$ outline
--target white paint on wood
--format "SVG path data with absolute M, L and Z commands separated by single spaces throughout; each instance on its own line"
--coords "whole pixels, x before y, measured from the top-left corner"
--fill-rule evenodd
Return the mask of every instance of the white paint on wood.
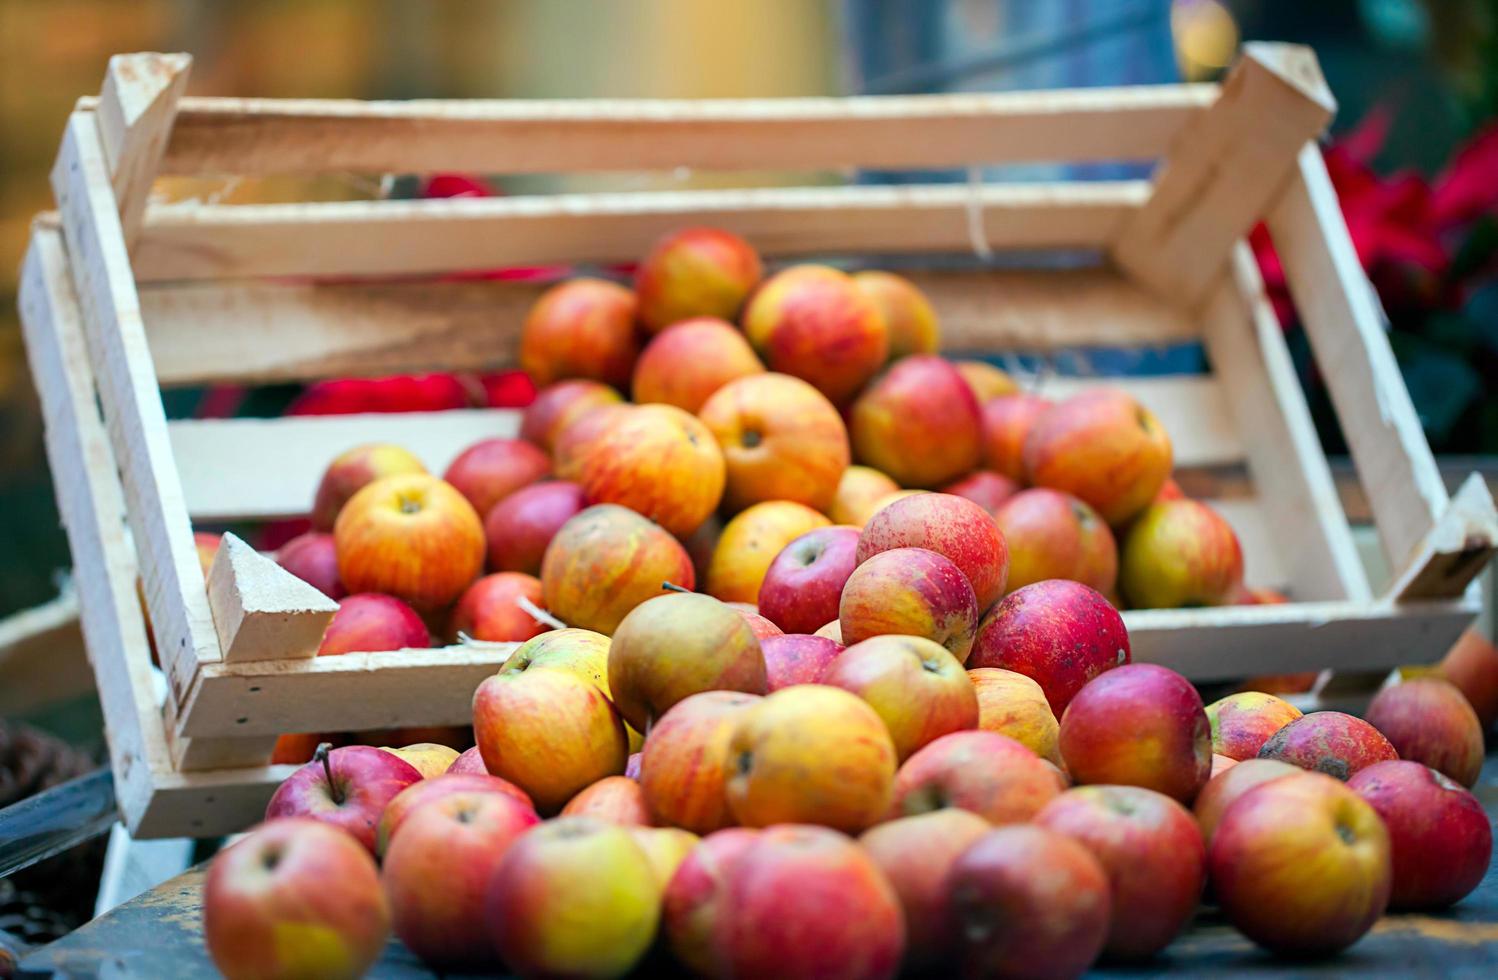
M 101 143 L 119 211 L 121 225 L 127 246 L 135 241 L 156 173 L 165 152 L 178 102 L 186 86 L 192 58 L 184 54 L 137 53 L 111 56 L 95 113 Z
M 209 600 L 225 662 L 309 658 L 316 655 L 324 632 L 338 608 L 337 603 L 231 533 L 225 533 L 207 579 Z

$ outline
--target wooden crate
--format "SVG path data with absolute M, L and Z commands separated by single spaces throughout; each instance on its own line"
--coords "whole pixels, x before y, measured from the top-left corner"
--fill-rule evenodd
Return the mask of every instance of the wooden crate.
M 506 656 L 507 647 L 468 647 L 313 658 L 331 604 L 246 548 L 226 547 L 204 590 L 191 537 L 192 522 L 301 514 L 329 457 L 360 440 L 389 439 L 414 448 L 435 471 L 474 438 L 515 433 L 516 412 L 478 411 L 384 417 L 166 421 L 161 388 L 215 382 L 260 383 L 403 371 L 488 369 L 510 363 L 534 285 L 438 279 L 436 274 L 511 264 L 629 261 L 666 230 L 701 222 L 737 230 L 771 257 L 1080 250 L 1102 258 L 1093 267 L 916 273 L 941 313 L 950 351 L 1143 347 L 1199 338 L 1215 370 L 1210 375 L 1121 380 L 1168 425 L 1184 480 L 1200 469 L 1246 466 L 1253 494 L 1217 502 L 1242 535 L 1253 581 L 1291 590 L 1293 605 L 1127 612 L 1136 659 L 1167 664 L 1199 680 L 1327 667 L 1364 670 L 1437 657 L 1477 611 L 1471 583 L 1498 541 L 1491 496 L 1475 481 L 1448 498 L 1389 348 L 1376 298 L 1360 269 L 1314 140 L 1334 105 L 1308 49 L 1252 45 L 1224 84 L 1030 93 L 756 101 L 405 102 L 275 101 L 183 97 L 187 57 L 136 54 L 113 59 L 100 97 L 83 100 L 69 120 L 53 179 L 60 211 L 37 219 L 20 297 L 29 353 L 46 412 L 48 451 L 73 552 L 85 632 L 106 715 L 119 801 L 137 836 L 218 834 L 253 822 L 285 768 L 265 764 L 276 733 L 467 722 L 472 689 Z M 1156 180 L 908 186 L 851 185 L 244 206 L 149 204 L 153 178 L 185 174 L 556 173 L 674 169 L 778 171 L 968 167 L 1006 161 L 1160 160 Z M 1385 594 L 1371 594 L 1278 325 L 1243 237 L 1261 219 L 1271 230 L 1397 577 Z M 139 574 L 167 681 L 164 709 L 155 695 L 136 578 Z M 1077 385 L 1057 377 L 1049 394 Z

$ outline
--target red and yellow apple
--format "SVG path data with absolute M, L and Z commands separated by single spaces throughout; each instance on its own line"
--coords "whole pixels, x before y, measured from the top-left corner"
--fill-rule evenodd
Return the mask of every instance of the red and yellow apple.
M 541 581 L 532 576 L 516 572 L 499 572 L 481 577 L 466 590 L 452 611 L 449 622 L 449 634 L 455 641 L 460 633 L 476 640 L 495 642 L 515 642 L 524 641 L 550 629 L 549 625 L 536 619 L 518 603 L 523 598 L 539 608 L 542 603 Z
M 1006 501 L 1021 491 L 1022 487 L 1017 481 L 990 470 L 977 470 L 943 488 L 940 492 L 967 498 L 993 514 Z
M 677 537 L 690 534 L 716 509 L 722 497 L 725 477 L 724 457 L 711 433 L 697 418 L 673 406 L 653 404 L 616 412 L 580 458 L 576 479 L 589 501 L 623 505 L 655 521 Z
M 427 804 L 454 794 L 468 795 L 490 793 L 509 797 L 534 815 L 535 809 L 528 795 L 518 787 L 508 781 L 484 772 L 460 772 L 449 766 L 448 771 L 440 775 L 426 778 L 405 788 L 386 804 L 380 816 L 376 832 L 376 853 L 383 856 L 391 841 L 408 816 Z
M 1118 568 L 1118 553 L 1111 531 L 1095 510 L 1077 498 L 1063 492 L 1044 488 L 1032 488 L 1018 493 L 1001 504 L 993 514 L 1008 546 L 1009 564 L 1008 587 L 1011 591 L 1046 579 L 1068 579 L 1080 582 L 1104 594 L 1111 592 L 1115 586 Z
M 887 504 L 868 519 L 858 539 L 857 560 L 862 563 L 879 553 L 898 548 L 924 548 L 946 557 L 960 569 L 971 585 L 981 614 L 994 604 L 1004 593 L 1008 576 L 1009 554 L 1005 538 L 993 516 L 982 507 L 965 498 L 943 493 L 923 493 L 900 498 Z
M 886 326 L 889 358 L 893 360 L 913 354 L 934 354 L 940 349 L 940 328 L 936 313 L 926 295 L 908 279 L 891 272 L 876 270 L 866 270 L 854 274 L 852 278 L 857 287 L 873 302 Z
M 456 749 L 443 744 L 431 742 L 422 742 L 395 747 L 381 746 L 382 750 L 389 752 L 413 766 L 425 780 L 445 773 L 460 754 Z
M 734 914 L 729 893 L 732 873 L 762 831 L 733 827 L 707 834 L 686 856 L 665 888 L 662 905 L 661 926 L 668 947 L 677 960 L 698 976 L 725 976 L 728 968 L 726 952 L 718 938 L 720 926 L 726 931 L 730 927 L 726 923 Z
M 1281 728 L 1302 716 L 1302 712 L 1292 704 L 1274 695 L 1256 691 L 1245 691 L 1229 695 L 1210 704 L 1205 709 L 1211 727 L 1213 752 L 1238 761 L 1256 758 L 1264 743 Z
M 895 779 L 892 801 L 886 820 L 953 807 L 973 812 L 995 825 L 1028 821 L 1065 788 L 1052 766 L 1015 740 L 992 732 L 977 730 L 951 733 L 929 743 L 902 764 Z
M 603 503 L 585 509 L 563 525 L 546 550 L 541 571 L 543 607 L 566 624 L 610 635 L 629 611 L 648 599 L 661 594 L 664 581 L 690 589 L 696 584 L 692 563 L 683 548 L 665 529 L 625 507 Z
M 762 276 L 762 265 L 758 254 L 744 239 L 726 230 L 708 227 L 689 227 L 672 232 L 658 240 L 636 270 L 634 288 L 639 306 L 639 319 L 649 332 L 658 333 L 671 325 L 693 318 L 709 317 L 733 320 Z
M 725 525 L 715 547 L 709 564 L 704 591 L 726 602 L 757 603 L 761 585 L 772 562 L 791 541 L 816 528 L 829 526 L 830 521 L 820 513 L 802 504 L 790 501 L 768 501 L 751 506 L 737 515 Z
M 389 444 L 366 444 L 346 451 L 335 458 L 324 472 L 315 495 L 311 517 L 314 530 L 327 532 L 333 529 L 337 516 L 349 499 L 368 484 L 387 476 L 427 473 L 421 460 L 404 448 Z
M 423 779 L 420 772 L 398 756 L 374 747 L 357 745 L 333 749 L 296 770 L 282 782 L 271 797 L 266 810 L 266 820 L 284 817 L 307 817 L 327 824 L 347 833 L 374 854 L 377 826 L 385 806 L 406 787 Z
M 1132 608 L 1172 608 L 1230 604 L 1242 586 L 1243 560 L 1241 546 L 1233 529 L 1212 507 L 1195 500 L 1180 500 L 1151 505 L 1135 520 L 1124 537 L 1120 556 L 1119 587 Z
M 553 383 L 542 388 L 523 412 L 520 435 L 550 454 L 554 448 L 554 441 L 561 432 L 593 409 L 605 405 L 618 405 L 624 400 L 614 388 L 600 382 L 583 379 L 573 379 Z
M 979 405 L 967 383 L 949 362 L 935 355 L 919 354 L 897 360 L 859 395 L 851 410 L 850 432 L 854 454 L 860 462 L 876 467 L 906 487 L 935 488 L 954 481 L 980 466 L 982 451 L 982 418 Z
M 1027 479 L 1023 459 L 1023 447 L 1030 431 L 1036 420 L 1054 405 L 1050 400 L 1041 397 L 1016 391 L 982 401 L 982 461 L 985 468 L 1022 483 Z
M 560 380 L 577 378 L 599 381 L 619 389 L 627 387 L 639 348 L 636 333 L 637 302 L 633 291 L 612 282 L 590 278 L 575 278 L 550 287 L 532 306 L 523 325 L 519 353 L 520 366 L 540 389 Z
M 760 701 L 756 695 L 727 691 L 711 691 L 687 697 L 665 713 L 646 738 L 640 764 L 640 784 L 648 806 L 656 822 L 674 826 L 705 835 L 733 824 L 725 793 L 730 739 L 743 712 Z
M 968 659 L 978 618 L 978 605 L 969 581 L 956 564 L 938 553 L 922 548 L 897 548 L 879 552 L 861 563 L 847 579 L 839 604 L 840 641 L 849 647 L 870 638 L 890 634 L 924 637 L 946 648 L 962 664 Z
M 978 701 L 978 728 L 1009 737 L 1019 742 L 1041 758 L 1059 765 L 1061 761 L 1058 745 L 1059 725 L 1042 688 L 1035 680 L 1016 671 L 984 667 L 967 671 Z
M 961 664 L 942 645 L 918 636 L 885 635 L 872 637 L 848 647 L 824 670 L 819 683 L 847 690 L 867 702 L 884 721 L 901 762 L 937 737 L 978 726 L 978 705 L 976 693 Z
M 595 782 L 578 793 L 561 809 L 560 816 L 585 816 L 624 826 L 648 826 L 651 822 L 650 812 L 638 782 L 623 775 L 612 775 Z
M 871 467 L 859 465 L 851 465 L 846 468 L 840 478 L 832 502 L 826 512 L 836 524 L 861 528 L 878 509 L 878 505 L 890 495 L 899 491 L 899 485 L 885 474 Z
M 825 670 L 844 649 L 841 643 L 823 636 L 794 633 L 761 639 L 761 645 L 766 665 L 767 691 L 771 692 L 799 684 L 811 684 L 819 682 Z
M 1484 743 L 1482 726 L 1471 705 L 1457 687 L 1441 677 L 1416 677 L 1383 689 L 1374 696 L 1364 715 L 1365 720 L 1387 738 L 1400 758 L 1424 764 L 1466 787 L 1473 787 L 1480 776 L 1484 760 Z
M 1093 507 L 1112 526 L 1123 524 L 1150 504 L 1171 472 L 1172 458 L 1170 440 L 1156 417 L 1125 392 L 1109 388 L 1097 388 L 1074 395 L 1037 417 L 1024 440 L 1023 459 L 1028 483 L 1071 493 Z
M 636 363 L 632 383 L 634 402 L 667 404 L 696 414 L 714 393 L 736 379 L 764 373 L 764 367 L 743 335 L 731 324 L 715 317 L 702 316 L 677 322 L 654 338 L 645 348 Z
M 1226 772 L 1214 774 L 1198 795 L 1193 804 L 1193 811 L 1205 841 L 1209 844 L 1223 813 L 1237 798 L 1261 783 L 1302 772 L 1300 768 L 1275 760 L 1251 758 L 1239 763 Z
M 827 266 L 799 264 L 768 277 L 749 300 L 741 319 L 747 338 L 772 371 L 793 375 L 811 383 L 836 405 L 848 402 L 885 362 L 889 351 L 887 329 L 876 305 L 847 274 Z
M 968 383 L 980 405 L 985 405 L 994 398 L 1020 393 L 1019 387 L 1007 372 L 986 361 L 966 359 L 953 361 L 953 365 Z
M 1485 734 L 1492 730 L 1494 722 L 1498 720 L 1498 648 L 1474 626 L 1464 632 L 1437 666 L 1437 672 L 1458 687 L 1474 709 Z

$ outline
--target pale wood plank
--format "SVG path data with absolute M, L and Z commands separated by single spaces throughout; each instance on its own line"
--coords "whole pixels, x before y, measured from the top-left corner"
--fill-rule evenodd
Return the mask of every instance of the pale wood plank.
M 114 56 L 110 60 L 95 113 L 106 163 L 109 170 L 127 247 L 136 239 L 155 175 L 165 151 L 180 97 L 185 90 L 192 58 L 184 54 L 139 53 Z
M 158 781 L 155 794 L 131 831 L 136 839 L 153 839 L 182 837 L 199 838 L 223 836 L 243 831 L 262 820 L 271 795 L 283 780 L 299 767 L 289 765 L 277 765 L 164 774 Z
M 1102 247 L 1149 194 L 1147 181 L 1060 184 L 847 186 L 555 195 L 507 198 L 340 202 L 235 206 L 179 205 L 149 208 L 134 262 L 139 281 L 269 277 L 408 276 L 511 266 L 635 261 L 662 235 L 687 223 L 717 226 L 740 234 L 769 256 L 970 251 L 973 247 L 972 210 L 980 209 L 982 236 L 991 250 Z
M 1462 594 L 1470 582 L 1487 568 L 1498 548 L 1498 516 L 1493 499 L 1481 476 L 1473 472 L 1451 497 L 1448 507 L 1392 584 L 1390 594 L 1398 601 L 1451 597 Z
M 309 658 L 315 656 L 325 631 L 339 605 L 231 533 L 224 534 L 207 579 L 209 600 L 225 662 L 238 662 L 273 659 Z
M 70 589 L 47 603 L 15 613 L 0 620 L 0 717 L 30 714 L 57 702 L 87 694 L 94 689 L 93 675 L 86 656 L 76 593 Z

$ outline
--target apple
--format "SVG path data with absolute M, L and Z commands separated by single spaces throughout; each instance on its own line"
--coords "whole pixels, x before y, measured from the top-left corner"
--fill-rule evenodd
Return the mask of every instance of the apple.
M 654 822 L 679 827 L 702 835 L 733 824 L 724 792 L 730 741 L 737 723 L 745 710 L 761 701 L 756 695 L 729 691 L 709 691 L 685 698 L 664 714 L 648 733 L 640 762 L 640 786 Z
M 1475 627 L 1466 630 L 1437 666 L 1437 672 L 1459 688 L 1472 706 L 1485 733 L 1491 731 L 1498 716 L 1498 648 Z
M 1212 762 L 1209 779 L 1214 778 L 1218 775 L 1237 765 L 1240 761 L 1227 756 L 1213 752 L 1212 757 Z
M 538 620 L 518 604 L 522 598 L 539 608 L 543 605 L 541 581 L 532 576 L 515 572 L 499 572 L 480 577 L 465 591 L 450 614 L 448 634 L 456 642 L 460 634 L 476 640 L 492 642 L 518 642 L 527 640 L 550 629 L 549 625 Z
M 697 976 L 723 976 L 728 968 L 718 938 L 720 920 L 726 924 L 733 914 L 729 896 L 730 875 L 762 831 L 734 827 L 716 831 L 705 836 L 685 857 L 664 890 L 661 918 L 662 931 L 668 947 L 677 960 Z
M 497 966 L 484 915 L 484 902 L 490 880 L 513 842 L 540 821 L 532 809 L 503 793 L 456 792 L 428 802 L 409 812 L 384 856 L 381 879 L 390 902 L 395 933 L 423 962 L 440 969 L 482 969 Z
M 1300 957 L 1329 955 L 1347 947 L 1364 935 L 1385 910 L 1391 891 L 1390 838 L 1376 810 L 1345 785 L 1321 773 L 1300 773 L 1260 784 L 1239 797 L 1222 814 L 1208 850 L 1209 877 L 1219 905 L 1230 923 L 1253 941 L 1275 953 Z
M 389 444 L 368 444 L 355 447 L 335 457 L 324 472 L 315 495 L 311 516 L 313 530 L 325 532 L 331 531 L 342 508 L 357 492 L 376 480 L 389 476 L 427 473 L 424 464 L 413 454 L 401 447 Z
M 819 682 L 828 665 L 845 649 L 842 644 L 826 637 L 806 634 L 785 634 L 762 639 L 761 645 L 766 667 L 767 691 L 771 692 L 799 684 L 810 684 Z
M 1074 696 L 1086 684 L 1104 672 L 1129 663 L 1131 656 L 1128 634 L 1121 616 L 1102 594 L 1082 584 L 1065 580 L 1046 580 L 1015 590 L 993 607 L 980 622 L 968 667 L 995 667 L 1015 671 L 1035 679 L 1044 690 L 1054 715 L 1059 719 Z
M 1058 745 L 1059 726 L 1043 690 L 1035 680 L 1018 672 L 996 668 L 975 668 L 967 672 L 978 702 L 978 728 L 1009 737 L 1022 744 L 1043 759 L 1059 765 L 1061 758 Z
M 389 847 L 389 843 L 409 815 L 428 803 L 455 794 L 494 793 L 509 797 L 534 813 L 534 805 L 526 793 L 509 781 L 490 775 L 485 771 L 459 771 L 450 766 L 446 773 L 428 777 L 405 788 L 386 804 L 380 816 L 376 831 L 376 854 L 382 856 Z
M 1240 796 L 1263 782 L 1302 772 L 1300 768 L 1275 760 L 1253 758 L 1239 763 L 1224 773 L 1215 773 L 1198 795 L 1193 804 L 1193 810 L 1204 839 L 1209 844 L 1224 811 Z
M 338 575 L 337 558 L 333 535 L 325 532 L 309 531 L 291 539 L 276 552 L 275 559 L 280 566 L 332 599 L 340 600 L 348 594 Z
M 490 880 L 483 913 L 493 944 L 509 968 L 524 977 L 615 977 L 627 974 L 649 951 L 659 921 L 661 890 L 650 860 L 627 829 L 588 817 L 564 817 L 536 826 L 511 844 Z
M 483 681 L 475 692 L 473 706 L 475 738 L 488 771 L 517 785 L 530 796 L 541 814 L 555 813 L 580 790 L 606 776 L 623 773 L 629 745 L 622 720 L 601 688 L 565 670 L 503 670 Z
M 1207 706 L 1205 710 L 1211 727 L 1213 752 L 1238 761 L 1256 758 L 1264 743 L 1281 728 L 1302 716 L 1302 712 L 1292 704 L 1274 695 L 1256 691 L 1243 691 L 1222 698 Z
M 605 503 L 587 508 L 565 523 L 547 548 L 541 570 L 543 605 L 553 615 L 572 626 L 610 635 L 629 611 L 648 599 L 663 593 L 662 582 L 671 582 L 689 589 L 695 586 L 695 576 L 689 557 L 679 543 L 663 528 L 625 507 Z
M 954 481 L 980 466 L 982 455 L 982 416 L 978 403 L 966 381 L 947 360 L 931 354 L 915 354 L 898 360 L 859 395 L 851 410 L 850 432 L 854 453 L 859 461 L 878 468 L 906 487 L 935 488 Z
M 612 697 L 608 684 L 607 667 L 611 642 L 609 637 L 587 629 L 567 628 L 543 633 L 519 645 L 501 666 L 500 672 L 540 669 L 555 669 L 564 671 L 600 688 L 606 696 Z
M 771 562 L 760 585 L 758 600 L 760 612 L 784 631 L 791 633 L 809 633 L 838 616 L 839 603 L 843 588 L 857 563 L 856 554 L 860 536 L 857 528 L 844 526 L 814 528 L 789 542 Z
M 1026 436 L 1022 452 L 1026 476 L 1031 484 L 1066 491 L 1092 506 L 1112 526 L 1122 525 L 1151 504 L 1171 472 L 1172 454 L 1170 439 L 1156 417 L 1128 394 L 1118 389 L 1098 388 L 1073 395 L 1037 417 Z
M 1077 783 L 1108 783 L 1149 788 L 1189 805 L 1211 776 L 1211 730 L 1199 694 L 1188 680 L 1176 672 L 1154 664 L 1129 664 L 1105 673 L 1086 685 L 1072 700 L 1061 719 L 1059 745 L 1067 772 Z
M 427 628 L 419 615 L 408 605 L 392 596 L 375 593 L 362 593 L 348 596 L 341 600 L 337 611 L 326 629 L 318 650 L 318 656 L 337 655 L 350 652 L 371 652 L 430 647 L 431 640 Z
M 976 360 L 953 360 L 953 365 L 969 385 L 980 405 L 985 405 L 994 398 L 1020 393 L 1019 387 L 1007 372 L 986 361 Z
M 784 635 L 784 631 L 768 619 L 759 613 L 758 607 L 754 604 L 739 602 L 729 602 L 723 604 L 738 613 L 750 627 L 756 638 L 762 642 L 769 637 Z
M 1115 960 L 1146 960 L 1163 950 L 1187 926 L 1203 893 L 1206 873 L 1206 851 L 1201 832 L 1191 814 L 1175 800 L 1153 790 L 1132 786 L 1083 786 L 1063 793 L 1044 807 L 1033 820 L 1036 824 L 1078 840 L 1096 857 L 1108 876 L 1112 913 L 1104 955 Z
M 1412 760 L 1391 760 L 1375 764 L 1353 775 L 1346 785 L 1375 809 L 1389 833 L 1392 866 L 1391 909 L 1435 909 L 1454 904 L 1476 889 L 1486 875 L 1492 850 L 1492 827 L 1482 805 L 1471 792 L 1432 768 Z
M 482 523 L 471 505 L 453 486 L 426 473 L 385 477 L 362 488 L 340 511 L 334 530 L 340 578 L 351 593 L 384 592 L 404 600 L 419 611 L 432 612 L 453 603 L 482 571 L 485 547 Z
M 877 505 L 890 495 L 899 491 L 899 486 L 892 478 L 869 466 L 852 465 L 846 468 L 839 480 L 832 502 L 826 512 L 836 524 L 861 528 L 877 509 Z
M 767 278 L 747 303 L 741 322 L 750 342 L 772 371 L 796 376 L 811 383 L 835 404 L 846 404 L 886 361 L 889 349 L 887 329 L 878 309 L 846 273 L 823 265 L 797 265 Z
M 406 761 L 392 754 L 370 746 L 349 746 L 319 752 L 318 757 L 290 774 L 274 792 L 266 808 L 266 820 L 282 817 L 306 817 L 324 822 L 348 833 L 373 854 L 376 841 L 376 827 L 386 804 L 408 786 L 421 780 L 422 774 Z
M 639 782 L 624 775 L 607 776 L 583 789 L 563 807 L 560 816 L 587 816 L 623 826 L 648 826 L 652 821 Z
M 713 394 L 729 383 L 747 376 L 762 374 L 765 368 L 743 335 L 731 324 L 715 317 L 702 316 L 679 321 L 663 331 L 647 344 L 636 363 L 632 383 L 633 399 L 638 404 L 657 403 L 671 405 L 694 414 L 698 413 Z
M 528 407 L 523 411 L 520 436 L 548 453 L 552 452 L 555 437 L 571 423 L 596 407 L 622 403 L 622 396 L 613 388 L 600 382 L 580 379 L 555 382 L 542 388 Z
M 642 826 L 626 827 L 647 858 L 655 874 L 657 883 L 663 893 L 679 867 L 701 840 L 696 834 L 678 828 Z
M 723 500 L 726 511 L 734 513 L 758 502 L 787 499 L 824 512 L 832 503 L 841 477 L 850 462 L 849 438 L 841 415 L 828 399 L 806 381 L 785 374 L 761 373 L 729 381 L 710 396 L 700 408 L 700 418 L 722 449 L 728 476 Z
M 425 780 L 445 773 L 460 754 L 457 750 L 443 744 L 428 742 L 422 742 L 396 747 L 381 746 L 382 750 L 392 753 L 415 767 Z
M 1031 394 L 1016 392 L 995 397 L 982 402 L 982 461 L 985 468 L 1022 483 L 1027 479 L 1023 459 L 1023 448 L 1028 435 L 1036 420 L 1054 405 L 1050 400 Z
M 581 458 L 576 479 L 590 501 L 623 505 L 655 521 L 676 536 L 691 534 L 717 507 L 723 494 L 725 472 L 723 455 L 711 433 L 697 418 L 672 405 L 651 404 L 616 413 Z
M 551 462 L 546 453 L 528 441 L 516 438 L 489 438 L 464 449 L 449 465 L 443 478 L 465 496 L 482 519 L 494 505 L 516 491 L 546 477 L 550 473 Z
M 524 487 L 507 496 L 489 510 L 484 522 L 489 569 L 498 572 L 508 571 L 534 575 L 539 573 L 546 548 L 561 526 L 587 506 L 587 501 L 581 487 L 570 481 L 551 481 Z
M 758 254 L 744 239 L 728 231 L 707 227 L 689 227 L 672 232 L 659 239 L 635 271 L 634 288 L 639 305 L 639 319 L 648 331 L 658 334 L 668 326 L 693 318 L 734 319 L 760 279 L 763 268 Z
M 1364 714 L 1365 720 L 1386 737 L 1400 758 L 1424 764 L 1466 787 L 1473 787 L 1480 776 L 1484 759 L 1483 728 L 1473 708 L 1458 688 L 1441 677 L 1416 677 L 1385 688 L 1375 695 Z
M 638 353 L 636 326 L 637 303 L 633 291 L 615 283 L 593 278 L 574 278 L 551 287 L 533 304 L 523 324 L 518 358 L 521 367 L 541 389 L 563 379 L 578 378 L 600 381 L 619 389 L 627 386 Z
M 864 832 L 858 842 L 892 885 L 904 913 L 907 938 L 907 970 L 932 969 L 949 957 L 958 940 L 946 879 L 955 861 L 970 845 L 993 829 L 986 820 L 963 809 L 945 809 L 885 822 Z
M 1101 953 L 1108 935 L 1111 913 L 1108 877 L 1099 862 L 1086 847 L 1064 834 L 1033 825 L 1012 825 L 990 831 L 967 848 L 953 864 L 947 881 L 958 944 L 955 951 L 964 977 L 1069 978 L 1082 976 Z
M 842 640 L 841 625 L 838 620 L 833 620 L 819 628 L 813 635 L 818 637 L 832 640 L 842 647 Z
M 1243 553 L 1233 528 L 1207 504 L 1192 500 L 1180 500 L 1151 505 L 1132 524 L 1123 540 L 1119 572 L 1119 587 L 1132 608 L 1173 608 L 1230 604 L 1242 585 Z
M 940 330 L 937 316 L 928 298 L 908 279 L 890 272 L 866 269 L 852 275 L 854 283 L 874 304 L 886 326 L 889 359 L 894 360 L 914 354 L 934 354 L 940 349 Z
M 878 821 L 888 808 L 896 767 L 896 753 L 888 731 L 877 713 L 858 697 L 835 687 L 804 685 L 783 689 L 750 706 L 736 719 L 724 765 L 728 809 L 739 823 L 757 828 L 783 823 L 817 823 L 850 833 L 860 831 Z M 830 758 L 838 760 L 835 766 L 825 765 Z
M 1068 579 L 1081 582 L 1105 595 L 1115 587 L 1118 561 L 1117 550 L 1111 531 L 1095 510 L 1077 498 L 1063 492 L 1044 488 L 1033 488 L 1019 492 L 1000 505 L 992 514 L 1008 546 L 1009 566 L 1008 586 L 1011 591 L 1046 579 Z
M 353 837 L 317 820 L 292 817 L 263 823 L 213 859 L 203 887 L 203 928 L 206 945 L 217 969 L 230 980 L 271 977 L 321 977 L 354 980 L 370 969 L 383 952 L 390 929 L 391 913 L 373 858 Z
M 951 733 L 929 743 L 904 762 L 896 775 L 892 801 L 885 819 L 893 819 L 953 807 L 973 812 L 995 825 L 1027 821 L 1065 788 L 1053 768 L 1016 740 L 991 732 L 977 730 Z
M 599 405 L 579 414 L 556 432 L 552 450 L 553 473 L 557 478 L 572 482 L 578 482 L 583 463 L 593 455 L 602 436 L 619 420 L 631 414 L 636 406 L 620 402 Z
M 1022 490 L 1020 484 L 1010 478 L 989 470 L 977 470 L 942 488 L 940 492 L 967 498 L 992 514 L 1006 501 Z
M 762 582 L 771 564 L 784 547 L 803 534 L 816 528 L 830 526 L 828 519 L 810 507 L 791 501 L 768 501 L 751 506 L 737 515 L 725 525 L 709 563 L 704 591 L 726 602 L 732 601 L 757 603 Z
M 968 659 L 978 617 L 978 605 L 969 581 L 956 564 L 936 552 L 921 548 L 897 548 L 877 553 L 860 564 L 849 577 L 840 600 L 839 617 L 842 642 L 850 646 L 876 636 L 895 634 L 925 637 L 943 646 L 962 664 Z
M 980 614 L 990 607 L 1004 594 L 1009 568 L 1008 546 L 994 517 L 980 506 L 965 498 L 943 493 L 920 493 L 890 502 L 868 519 L 859 536 L 857 558 L 861 564 L 879 553 L 898 548 L 924 548 L 944 556 L 957 565 L 972 586 Z
M 300 765 L 311 761 L 319 744 L 326 741 L 335 745 L 335 740 L 320 733 L 291 733 L 279 735 L 274 745 L 270 763 L 274 765 Z
M 1361 769 L 1378 762 L 1398 758 L 1397 752 L 1385 736 L 1365 720 L 1337 711 L 1315 711 L 1293 721 L 1278 730 L 1261 747 L 1258 757 L 1281 760 L 1305 769 L 1315 770 L 1345 781 Z
M 900 761 L 940 736 L 978 726 L 978 703 L 974 688 L 960 663 L 941 645 L 918 636 L 879 635 L 847 647 L 825 670 L 819 683 L 848 690 L 870 704 L 886 725 Z

